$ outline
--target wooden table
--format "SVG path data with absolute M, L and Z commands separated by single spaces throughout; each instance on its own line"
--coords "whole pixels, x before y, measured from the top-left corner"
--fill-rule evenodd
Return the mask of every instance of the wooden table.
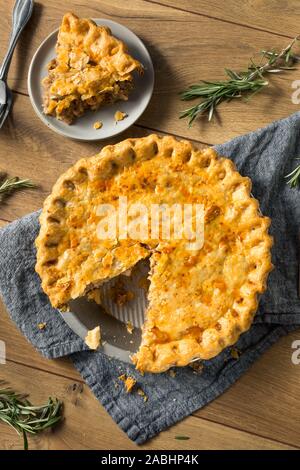
M 222 78 L 224 66 L 235 69 L 243 69 L 253 54 L 264 48 L 283 47 L 299 32 L 300 17 L 298 0 L 259 0 L 245 1 L 229 0 L 222 2 L 215 0 L 128 0 L 101 0 L 85 2 L 81 0 L 43 0 L 36 3 L 32 19 L 23 34 L 14 56 L 9 79 L 15 98 L 13 111 L 0 133 L 0 170 L 9 174 L 31 179 L 39 185 L 38 189 L 24 191 L 12 196 L 0 205 L 1 226 L 39 208 L 58 176 L 79 158 L 91 155 L 102 147 L 102 142 L 91 144 L 74 142 L 53 133 L 36 116 L 29 101 L 26 81 L 28 68 L 32 55 L 45 36 L 58 27 L 63 14 L 69 9 L 80 16 L 110 18 L 129 27 L 144 41 L 152 56 L 156 72 L 155 90 L 151 103 L 139 121 L 121 137 L 141 136 L 150 132 L 167 133 L 197 141 L 201 144 L 213 144 L 225 141 L 297 111 L 297 106 L 291 102 L 292 81 L 300 78 L 299 71 L 271 77 L 271 86 L 264 92 L 253 98 L 250 104 L 238 100 L 222 107 L 220 119 L 212 122 L 198 121 L 190 130 L 185 121 L 177 119 L 184 105 L 178 98 L 178 92 L 197 80 Z M 300 447 L 300 367 L 291 363 L 291 342 L 300 337 L 300 332 L 296 332 L 278 341 L 229 391 L 212 403 L 144 445 L 143 449 L 284 449 Z M 48 361 L 39 355 L 10 321 L 3 305 L 1 305 L 0 339 L 5 341 L 7 350 L 7 364 L 0 366 L 0 378 L 7 380 L 14 389 L 28 392 L 33 401 L 42 402 L 50 395 L 60 397 L 65 403 L 65 422 L 53 432 L 47 432 L 29 440 L 31 449 L 132 449 L 137 448 L 117 426 L 94 397 L 82 380 L 68 359 Z M 0 44 L 0 57 L 4 54 L 11 25 L 10 15 L 14 0 L 0 0 L 1 27 Z M 0 424 L 0 449 L 19 449 L 23 445 L 14 431 Z M 179 434 L 189 436 L 190 440 L 180 441 L 174 439 Z

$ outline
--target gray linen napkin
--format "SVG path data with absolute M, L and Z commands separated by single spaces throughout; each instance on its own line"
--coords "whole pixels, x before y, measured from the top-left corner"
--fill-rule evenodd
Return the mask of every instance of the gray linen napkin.
M 240 338 L 237 347 L 241 352 L 240 359 L 233 359 L 229 348 L 212 360 L 205 361 L 202 373 L 196 373 L 189 367 L 177 369 L 175 378 L 166 373 L 158 375 L 147 374 L 143 377 L 136 372 L 133 366 L 109 358 L 102 353 L 89 351 L 81 339 L 76 336 L 64 322 L 58 312 L 53 309 L 41 288 L 39 279 L 34 270 L 35 256 L 34 240 L 38 232 L 38 213 L 34 213 L 12 223 L 0 231 L 0 293 L 12 319 L 35 348 L 48 358 L 56 358 L 69 354 L 75 366 L 98 399 L 116 422 L 136 444 L 140 444 L 181 419 L 207 404 L 223 392 L 242 375 L 256 359 L 280 337 L 300 326 L 300 302 L 297 296 L 297 258 L 299 254 L 298 235 L 300 227 L 300 191 L 289 189 L 283 177 L 297 165 L 294 158 L 300 155 L 300 112 L 274 123 L 265 128 L 215 147 L 218 152 L 233 159 L 242 174 L 250 176 L 253 182 L 253 195 L 260 201 L 262 212 L 272 218 L 271 232 L 274 237 L 273 262 L 276 268 L 269 277 L 268 291 L 262 296 L 258 313 L 251 329 Z M 138 394 L 126 394 L 122 386 L 114 387 L 121 372 L 134 376 L 148 397 L 147 403 Z M 39 322 L 47 322 L 47 328 L 41 331 L 36 327 Z

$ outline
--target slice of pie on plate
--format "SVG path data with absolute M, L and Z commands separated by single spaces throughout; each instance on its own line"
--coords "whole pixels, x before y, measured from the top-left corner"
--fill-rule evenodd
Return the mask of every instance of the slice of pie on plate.
M 66 13 L 63 18 L 59 31 L 56 47 L 56 57 L 48 65 L 48 75 L 42 82 L 44 89 L 44 114 L 54 116 L 58 119 L 70 124 L 78 117 L 84 114 L 87 109 L 96 110 L 101 106 L 120 100 L 127 100 L 133 85 L 133 71 L 144 72 L 141 63 L 133 58 L 128 54 L 126 45 L 120 40 L 114 37 L 108 27 L 98 25 L 90 19 L 80 19 L 72 13 Z
M 250 328 L 258 303 L 257 296 L 265 290 L 268 273 L 272 269 L 271 254 L 272 239 L 267 232 L 271 221 L 260 214 L 258 202 L 251 195 L 251 180 L 239 174 L 231 160 L 218 156 L 213 149 L 198 150 L 186 141 L 178 141 L 169 136 L 161 138 L 154 134 L 143 138 L 131 139 L 106 147 L 96 156 L 81 160 L 60 177 L 46 201 L 40 219 L 41 228 L 37 241 L 37 270 L 42 280 L 42 286 L 54 307 L 63 308 L 70 300 L 84 295 L 107 280 L 129 270 L 141 259 L 150 257 L 150 272 L 149 305 L 142 334 L 142 344 L 132 360 L 140 371 L 162 372 L 174 365 L 184 366 L 196 358 L 207 359 L 214 357 L 226 347 L 235 343 L 241 334 Z M 204 211 L 204 245 L 191 249 L 186 237 L 164 236 L 159 232 L 156 239 L 147 235 L 142 238 L 123 238 L 119 235 L 106 240 L 99 238 L 97 228 L 103 219 L 98 208 L 104 204 L 117 209 L 121 196 L 127 198 L 129 208 L 135 203 L 143 203 L 144 212 L 154 204 L 169 206 L 176 204 L 201 204 Z

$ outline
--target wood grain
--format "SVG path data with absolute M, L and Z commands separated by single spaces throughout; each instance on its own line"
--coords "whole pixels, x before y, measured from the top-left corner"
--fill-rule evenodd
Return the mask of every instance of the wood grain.
M 253 0 L 249 1 L 227 0 L 225 9 L 223 2 L 216 0 L 184 0 L 179 3 L 177 0 L 160 0 L 158 1 L 146 0 L 155 3 L 164 4 L 169 6 L 211 17 L 217 18 L 237 24 L 241 24 L 256 29 L 261 29 L 272 33 L 276 33 L 286 37 L 296 37 L 299 33 L 299 23 L 300 19 L 299 4 L 298 0 L 290 0 L 286 1 L 278 0 Z
M 178 93 L 189 85 L 202 79 L 217 79 L 224 76 L 224 67 L 240 70 L 246 67 L 251 57 L 261 49 L 286 46 L 287 41 L 283 38 L 263 31 L 259 31 L 159 5 L 138 0 L 127 2 L 115 2 L 103 1 L 84 7 L 80 1 L 70 0 L 67 7 L 80 15 L 96 17 L 109 17 L 126 25 L 142 38 L 148 48 L 153 59 L 156 73 L 156 79 L 153 97 L 146 111 L 138 122 L 144 126 L 210 143 L 220 143 L 240 134 L 248 132 L 297 111 L 297 106 L 291 102 L 291 82 L 299 77 L 297 71 L 292 71 L 280 76 L 271 75 L 271 87 L 252 98 L 251 105 L 240 99 L 220 107 L 219 118 L 208 124 L 205 119 L 197 121 L 190 130 L 185 120 L 179 120 L 179 113 L 188 105 L 180 101 Z M 65 4 L 56 0 L 38 5 L 33 18 L 23 35 L 15 56 L 10 74 L 10 85 L 19 92 L 27 93 L 26 79 L 30 61 L 37 47 L 50 32 L 58 27 L 66 8 Z M 8 4 L 1 3 L 0 10 L 3 27 L 3 33 L 0 39 L 0 53 L 5 51 L 6 44 L 5 38 L 9 33 L 10 25 Z M 12 5 L 12 0 L 7 3 Z
M 1 378 L 17 391 L 22 392 L 29 391 L 31 401 L 35 403 L 45 402 L 49 396 L 54 396 L 64 401 L 64 421 L 56 430 L 44 433 L 30 439 L 29 444 L 31 449 L 58 449 L 62 450 L 77 449 L 138 449 L 117 426 L 101 406 L 88 388 L 79 383 L 22 365 L 7 362 L 6 366 L 1 364 Z M 292 447 L 230 428 L 195 417 L 191 417 L 179 423 L 141 447 L 141 449 L 210 449 L 277 449 L 284 450 Z M 0 449 L 22 449 L 22 441 L 7 425 L 0 423 Z M 178 435 L 184 435 L 191 438 L 185 441 L 179 441 L 174 438 Z M 41 389 L 41 384 L 45 384 Z

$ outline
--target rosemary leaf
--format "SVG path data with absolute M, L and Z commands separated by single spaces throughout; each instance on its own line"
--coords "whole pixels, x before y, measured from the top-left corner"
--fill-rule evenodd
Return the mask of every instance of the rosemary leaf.
M 250 97 L 270 84 L 265 78 L 265 73 L 280 73 L 294 69 L 293 65 L 297 63 L 300 58 L 293 53 L 292 49 L 299 37 L 296 37 L 287 47 L 278 52 L 274 50 L 268 51 L 264 50 L 260 52 L 263 63 L 257 65 L 252 58 L 246 71 L 237 72 L 225 67 L 225 72 L 228 78 L 221 81 L 202 81 L 189 87 L 181 93 L 181 101 L 188 101 L 200 98 L 202 100 L 195 105 L 186 109 L 180 113 L 180 118 L 188 118 L 190 127 L 196 118 L 201 115 L 207 115 L 210 122 L 215 112 L 217 106 L 224 101 L 229 101 L 234 98 L 239 98 L 243 96 Z
M 27 188 L 34 188 L 35 184 L 29 180 L 27 179 L 19 179 L 18 177 L 14 177 L 12 178 L 8 178 L 1 182 L 0 185 L 0 195 L 7 194 L 20 189 Z
M 49 397 L 48 401 L 45 405 L 39 406 L 32 406 L 30 402 L 22 395 L 16 393 L 8 388 L 0 389 L 0 420 L 12 427 L 18 434 L 23 436 L 24 448 L 26 451 L 28 447 L 27 433 L 34 435 L 58 423 L 62 418 L 62 402 L 56 399 Z
M 287 182 L 288 186 L 289 184 L 291 188 L 293 188 L 297 187 L 300 183 L 300 163 L 294 170 L 287 175 L 286 174 L 285 178 L 289 178 Z M 298 160 L 300 160 L 300 158 L 295 159 Z

